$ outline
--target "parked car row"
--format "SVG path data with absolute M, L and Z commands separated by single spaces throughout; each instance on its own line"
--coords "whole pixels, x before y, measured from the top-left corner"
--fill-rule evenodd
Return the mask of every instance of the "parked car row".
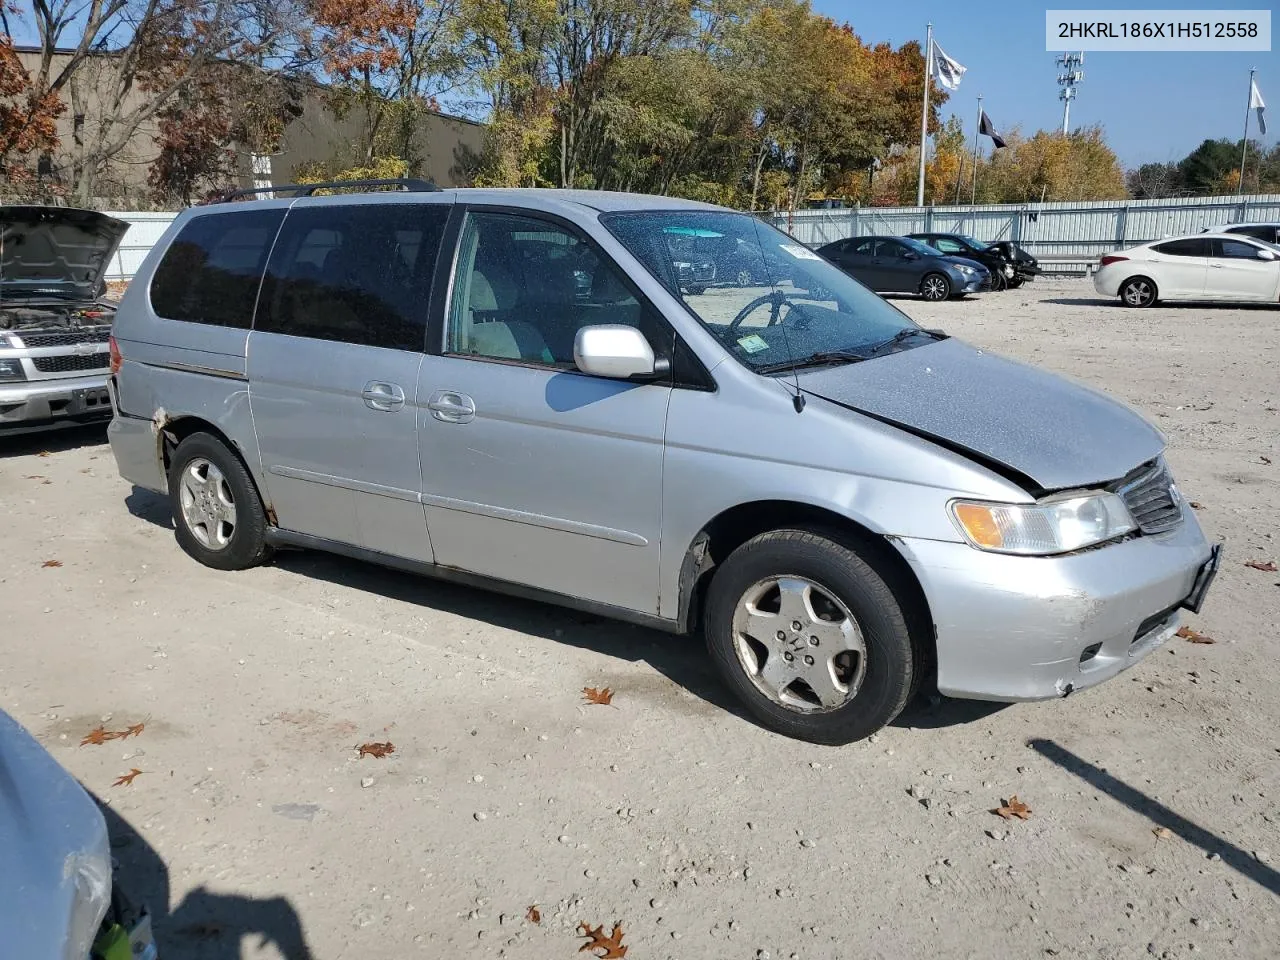
M 859 236 L 833 242 L 819 248 L 818 252 L 871 289 L 883 293 L 917 294 L 927 300 L 939 301 L 981 291 L 996 291 L 1019 286 L 1041 272 L 1034 257 L 1010 242 L 986 245 L 964 234 L 921 233 L 901 237 L 879 236 Z

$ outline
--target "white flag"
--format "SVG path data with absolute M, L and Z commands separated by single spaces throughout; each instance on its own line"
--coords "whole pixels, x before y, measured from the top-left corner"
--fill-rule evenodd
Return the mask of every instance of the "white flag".
M 1259 130 L 1262 135 L 1266 135 L 1266 127 L 1264 114 L 1265 110 L 1265 103 L 1255 81 L 1251 80 L 1251 88 L 1249 108 L 1256 110 Z
M 939 85 L 948 90 L 953 91 L 957 89 L 963 75 L 967 69 L 957 61 L 948 57 L 935 40 L 933 48 L 934 75 Z

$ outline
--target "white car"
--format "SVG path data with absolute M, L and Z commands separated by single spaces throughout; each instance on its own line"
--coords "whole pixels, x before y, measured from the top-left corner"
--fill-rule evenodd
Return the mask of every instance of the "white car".
M 1094 289 L 1107 297 L 1119 297 L 1126 306 L 1145 307 L 1162 300 L 1277 302 L 1280 298 L 1280 247 L 1239 234 L 1201 234 L 1152 242 L 1103 256 L 1094 275 Z
M 1217 234 L 1242 234 L 1274 244 L 1280 241 L 1280 224 L 1251 222 L 1245 223 L 1227 224 L 1205 228 L 1202 232 Z

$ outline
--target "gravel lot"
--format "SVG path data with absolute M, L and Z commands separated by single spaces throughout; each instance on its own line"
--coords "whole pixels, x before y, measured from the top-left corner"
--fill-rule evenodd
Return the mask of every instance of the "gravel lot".
M 155 908 L 162 956 L 202 958 L 571 958 L 579 955 L 575 926 L 622 923 L 630 958 L 790 958 L 1275 957 L 1280 938 L 1280 575 L 1246 568 L 1245 560 L 1280 560 L 1280 311 L 1193 306 L 1131 311 L 1098 299 L 1087 280 L 1045 280 L 1016 291 L 932 306 L 905 297 L 894 302 L 923 323 L 1106 389 L 1145 412 L 1168 434 L 1171 466 L 1211 537 L 1227 541 L 1223 570 L 1196 627 L 1218 641 L 1211 646 L 1178 639 L 1111 683 L 1058 702 L 1002 707 L 948 701 L 914 709 L 870 742 L 832 750 L 769 735 L 738 715 L 708 671 L 698 643 L 315 554 L 285 554 L 269 567 L 232 575 L 199 567 L 175 546 L 165 501 L 119 480 L 101 429 L 0 441 L 0 702 L 115 812 L 116 850 L 135 889 Z M 103 721 L 110 730 L 145 721 L 138 737 L 80 748 L 80 737 Z M 1006 822 L 989 811 L 1015 793 L 1033 809 L 1029 820 Z M 356 758 L 358 743 L 394 741 L 389 759 Z M 612 707 L 583 705 L 584 686 L 616 690 Z M 134 767 L 142 771 L 130 786 L 110 786 Z

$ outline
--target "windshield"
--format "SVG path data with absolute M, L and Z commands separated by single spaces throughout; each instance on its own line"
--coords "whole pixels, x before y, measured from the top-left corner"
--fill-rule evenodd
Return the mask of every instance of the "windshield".
M 892 340 L 896 349 L 909 349 L 928 341 L 905 335 L 893 342 L 895 335 L 920 329 L 904 314 L 799 242 L 746 213 L 692 211 L 607 214 L 601 221 L 739 362 L 762 373 L 774 373 L 797 364 L 859 360 Z
M 909 237 L 900 237 L 899 240 L 915 251 L 926 256 L 941 256 L 945 255 L 941 251 L 926 243 L 917 239 Z

